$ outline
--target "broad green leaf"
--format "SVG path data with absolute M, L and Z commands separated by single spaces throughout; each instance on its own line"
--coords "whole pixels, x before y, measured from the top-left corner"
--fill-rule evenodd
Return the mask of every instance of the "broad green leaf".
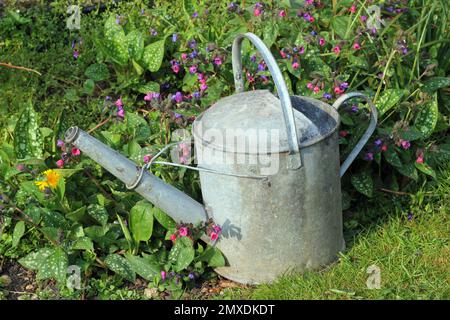
M 117 254 L 109 254 L 104 261 L 108 268 L 124 278 L 134 283 L 136 275 L 132 268 L 132 267 L 128 260 L 121 256 Z
M 427 103 L 418 107 L 422 108 L 421 109 L 418 114 L 415 120 L 415 127 L 423 134 L 424 138 L 428 137 L 432 134 L 437 122 L 439 111 L 438 113 L 437 95 L 435 94 L 432 100 Z
M 135 272 L 140 276 L 145 279 L 149 281 L 151 281 L 156 274 L 157 274 L 161 271 L 161 267 L 156 263 L 149 263 L 149 260 L 143 258 L 138 256 L 135 256 L 129 253 L 126 253 L 125 256 L 126 258 L 129 262 L 134 272 Z
M 404 94 L 406 90 L 394 89 L 386 89 L 377 101 L 376 101 L 375 105 L 378 111 L 380 117 L 388 111 L 398 103 Z
M 450 77 L 435 77 L 426 81 L 422 87 L 421 88 L 422 91 L 428 93 L 428 94 L 432 94 L 437 90 L 441 88 L 448 87 L 450 86 Z
M 34 270 L 38 270 L 48 257 L 54 253 L 54 249 L 45 247 L 35 252 L 33 252 L 24 257 L 20 259 L 19 258 L 19 263 L 26 268 Z
M 17 247 L 18 243 L 19 245 L 20 240 L 24 234 L 25 232 L 25 222 L 23 221 L 18 221 L 15 226 L 13 231 L 12 240 L 12 247 Z
M 172 248 L 169 254 L 169 260 L 175 264 L 175 272 L 179 272 L 183 270 L 188 267 L 193 260 L 195 255 L 195 251 L 193 247 L 186 245 L 186 241 L 182 241 L 185 237 L 177 239 L 175 244 Z
M 372 197 L 374 188 L 373 185 L 373 181 L 369 171 L 365 170 L 357 174 L 352 175 L 351 180 L 352 185 L 354 186 L 357 191 L 367 196 L 368 197 Z
M 169 216 L 157 207 L 153 207 L 152 210 L 154 216 L 159 223 L 167 230 L 176 228 L 177 225 L 175 221 Z
M 416 181 L 418 180 L 418 174 L 416 169 L 414 165 L 410 163 L 409 164 L 405 164 L 401 166 L 396 168 L 401 174 L 412 179 Z
M 65 218 L 61 213 L 55 211 L 43 210 L 41 213 L 42 218 L 44 226 L 57 228 L 64 229 L 68 228 L 69 225 L 67 220 Z
M 278 36 L 279 29 L 277 24 L 275 23 L 267 23 L 264 25 L 263 32 L 263 38 L 264 42 L 269 49 L 275 42 Z
M 388 148 L 383 154 L 387 162 L 392 165 L 396 167 L 402 167 L 402 163 L 396 151 L 394 146 L 389 146 Z
M 125 33 L 121 25 L 117 24 L 116 21 L 115 15 L 111 15 L 105 22 L 104 31 L 105 38 L 102 43 L 105 48 L 104 50 L 107 55 L 116 63 L 123 66 L 128 62 L 129 58 L 128 50 Z
M 126 35 L 126 38 L 128 50 L 130 57 L 137 61 L 138 60 L 140 60 L 143 54 L 144 48 L 144 40 L 143 36 L 141 32 L 137 30 L 132 31 Z
M 87 237 L 82 237 L 80 238 L 79 238 L 73 243 L 71 248 L 74 250 L 83 250 L 94 251 L 94 248 L 93 243 L 91 239 Z
M 105 226 L 108 220 L 109 215 L 105 208 L 97 204 L 90 204 L 87 209 L 88 215 L 94 219 L 97 222 L 103 226 Z
M 33 222 L 34 224 L 38 224 L 40 222 L 41 218 L 41 213 L 42 209 L 38 207 L 34 206 L 30 206 L 30 207 L 25 209 L 24 212 Z
M 152 235 L 153 227 L 153 220 L 152 205 L 143 201 L 141 201 L 132 208 L 130 212 L 130 229 L 134 239 L 137 242 L 144 241 L 148 241 Z
M 208 246 L 208 247 L 199 258 L 200 261 L 204 261 L 207 263 L 209 267 L 220 267 L 225 265 L 225 259 L 220 251 L 216 247 Z
M 152 72 L 154 72 L 158 71 L 162 63 L 162 62 L 164 55 L 164 49 L 165 39 L 163 39 L 148 45 L 145 47 L 143 55 L 142 60 L 146 68 Z
M 434 170 L 428 165 L 424 163 L 417 163 L 416 161 L 415 166 L 415 167 L 423 173 L 424 173 L 431 176 L 435 179 L 436 179 L 436 174 Z
M 57 280 L 58 282 L 63 283 L 66 278 L 67 269 L 68 265 L 68 258 L 66 254 L 63 249 L 59 248 L 55 248 L 53 251 L 45 260 L 39 267 L 37 275 L 37 280 L 42 280 L 52 278 Z
M 41 132 L 39 129 L 38 116 L 33 107 L 30 100 L 27 104 L 24 110 L 20 116 L 16 124 L 14 131 L 14 147 L 17 159 L 36 158 L 43 158 L 43 142 Z
M 67 218 L 72 221 L 75 222 L 83 221 L 86 215 L 85 216 L 86 210 L 86 206 L 83 206 L 67 214 L 66 215 Z
M 400 132 L 400 138 L 404 140 L 413 141 L 423 138 L 423 133 L 413 127 L 411 127 L 404 131 Z
M 148 82 L 147 84 L 141 85 L 136 88 L 137 91 L 141 93 L 145 94 L 153 92 L 158 92 L 160 91 L 160 87 L 158 83 L 154 82 Z
M 346 34 L 347 26 L 349 25 L 350 21 L 350 17 L 346 15 L 341 15 L 343 16 L 335 16 L 332 20 L 331 24 L 334 31 L 340 38 L 344 39 Z
M 84 82 L 83 87 L 83 92 L 89 95 L 92 95 L 94 93 L 95 85 L 94 81 L 92 79 L 88 79 Z
M 91 79 L 96 82 L 105 80 L 109 78 L 110 74 L 108 69 L 106 65 L 102 63 L 97 63 L 90 65 L 85 71 L 85 75 L 90 79 Z
M 145 70 L 143 68 L 140 64 L 133 59 L 132 60 L 132 64 L 136 72 L 139 76 L 143 74 Z

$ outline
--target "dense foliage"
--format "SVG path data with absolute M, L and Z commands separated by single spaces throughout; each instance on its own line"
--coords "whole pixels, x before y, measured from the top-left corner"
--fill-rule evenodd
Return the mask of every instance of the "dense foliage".
M 141 166 L 170 141 L 175 129 L 189 129 L 194 118 L 221 97 L 232 94 L 231 43 L 237 34 L 250 31 L 261 37 L 274 55 L 292 94 L 309 96 L 330 103 L 345 92 L 360 91 L 372 98 L 379 112 L 379 123 L 375 133 L 343 181 L 345 209 L 363 197 L 377 197 L 380 190 L 401 191 L 412 189 L 435 177 L 435 169 L 447 161 L 450 153 L 448 88 L 450 81 L 447 72 L 449 68 L 448 11 L 447 1 L 243 1 L 239 2 L 179 0 L 175 1 L 154 1 L 151 6 L 142 1 L 127 2 L 82 14 L 80 31 L 66 29 L 66 2 L 60 1 L 39 5 L 20 11 L 7 7 L 0 18 L 0 159 L 1 254 L 20 259 L 21 264 L 37 271 L 38 279 L 54 278 L 65 285 L 68 265 L 79 266 L 84 276 L 108 269 L 133 282 L 137 274 L 161 290 L 170 289 L 176 297 L 180 295 L 184 284 L 191 285 L 210 268 L 226 263 L 218 250 L 198 240 L 204 233 L 215 239 L 221 230 L 211 222 L 205 226 L 178 225 L 164 213 L 141 199 L 94 162 L 61 141 L 64 131 L 75 123 Z M 353 101 L 341 110 L 340 145 L 343 160 L 353 148 L 368 125 L 368 108 L 363 102 Z M 274 88 L 266 66 L 255 48 L 245 43 L 243 49 L 246 89 Z M 193 172 L 155 165 L 151 172 L 198 199 L 200 195 L 198 176 Z M 18 69 L 11 66 L 23 66 L 32 70 Z

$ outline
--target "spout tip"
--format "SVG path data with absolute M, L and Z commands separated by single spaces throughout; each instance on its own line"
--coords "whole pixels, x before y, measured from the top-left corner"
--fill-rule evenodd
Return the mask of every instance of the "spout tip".
M 64 138 L 66 143 L 71 143 L 75 140 L 78 135 L 79 129 L 77 126 L 71 126 L 65 133 Z

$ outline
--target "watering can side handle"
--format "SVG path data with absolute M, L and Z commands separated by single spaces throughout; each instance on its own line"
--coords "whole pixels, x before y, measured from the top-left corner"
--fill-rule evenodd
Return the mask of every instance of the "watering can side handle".
M 353 92 L 340 96 L 332 105 L 337 111 L 341 105 L 348 100 L 357 97 L 365 99 L 369 105 L 371 110 L 371 116 L 369 126 L 363 135 L 347 158 L 342 164 L 340 170 L 340 177 L 342 177 L 345 173 L 351 164 L 357 156 L 367 142 L 370 137 L 373 133 L 376 127 L 378 114 L 376 108 L 370 98 L 363 94 L 358 92 Z
M 298 169 L 302 166 L 300 151 L 292 106 L 290 96 L 285 82 L 281 72 L 271 52 L 259 37 L 252 33 L 245 33 L 237 36 L 233 42 L 232 51 L 232 62 L 235 85 L 236 92 L 240 93 L 244 91 L 244 84 L 242 76 L 242 57 L 241 52 L 242 42 L 244 38 L 249 39 L 253 44 L 258 49 L 267 65 L 276 86 L 281 103 L 284 119 L 286 126 L 287 136 L 289 151 L 288 165 L 290 169 Z

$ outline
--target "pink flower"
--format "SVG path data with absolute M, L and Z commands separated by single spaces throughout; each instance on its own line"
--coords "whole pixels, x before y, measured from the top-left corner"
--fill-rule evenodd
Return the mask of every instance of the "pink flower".
M 314 0 L 306 0 L 306 4 L 311 5 L 314 3 Z
M 64 165 L 64 160 L 61 159 L 57 161 L 56 164 L 58 168 L 62 168 Z
M 259 16 L 262 14 L 262 10 L 258 8 L 255 8 L 254 11 L 254 16 L 258 17 Z
M 213 227 L 215 233 L 216 232 L 218 234 L 220 234 L 222 230 L 222 228 L 220 226 L 216 225 Z
M 341 51 L 341 50 L 340 46 L 335 46 L 333 49 L 334 52 L 337 56 Z
M 307 88 L 311 90 L 313 90 L 314 86 L 310 81 L 308 84 L 307 82 Z
M 340 94 L 344 93 L 344 90 L 339 87 L 335 87 L 334 90 L 334 91 L 336 94 Z
M 218 233 L 214 232 L 212 232 L 210 236 L 210 238 L 212 241 L 216 241 L 218 238 Z
M 145 97 L 144 98 L 145 101 L 151 101 L 153 97 L 153 94 L 151 93 L 147 93 Z
M 207 90 L 208 86 L 207 87 L 206 83 L 203 83 L 200 85 L 200 89 L 203 93 L 203 91 Z
M 175 242 L 177 237 L 176 234 L 172 234 L 170 237 L 170 240 L 173 242 Z
M 406 140 L 400 140 L 401 144 L 401 145 L 405 150 L 409 149 L 411 145 L 410 141 Z
M 315 21 L 315 18 L 312 16 L 309 17 L 309 22 L 311 23 Z
M 79 156 L 81 152 L 80 151 L 78 148 L 72 148 L 71 153 L 73 156 Z
M 348 135 L 348 131 L 343 130 L 339 132 L 339 135 L 342 137 L 346 137 Z
M 315 94 L 319 93 L 320 92 L 320 88 L 317 86 L 315 86 L 313 90 Z
M 280 54 L 283 59 L 286 58 L 286 53 L 282 50 L 280 50 Z
M 383 145 L 381 148 L 381 151 L 385 152 L 385 150 L 386 152 L 388 148 L 387 145 Z
M 161 271 L 161 276 L 162 280 L 165 280 L 166 278 L 166 272 L 165 271 Z
M 188 164 L 188 159 L 184 156 L 180 156 L 179 159 L 180 164 Z
M 279 16 L 280 17 L 285 17 L 286 15 L 286 11 L 285 10 L 281 10 L 281 12 L 280 10 L 278 14 Z
M 117 116 L 123 118 L 124 118 L 124 109 L 119 109 L 117 113 Z
M 120 97 L 117 101 L 116 99 L 115 105 L 118 107 L 122 107 L 123 105 L 123 103 Z
M 423 153 L 420 153 L 420 154 L 416 160 L 416 164 L 417 163 L 423 164 L 424 162 L 424 157 Z
M 174 64 L 172 67 L 172 70 L 176 73 L 178 73 L 180 69 L 178 64 Z
M 354 42 L 353 48 L 354 50 L 358 50 L 361 49 L 360 44 L 356 42 L 355 44 Z
M 189 71 L 192 75 L 193 74 L 197 72 L 197 67 L 195 64 L 193 67 L 192 65 L 189 69 Z
M 361 21 L 363 22 L 367 21 L 367 16 L 363 15 L 361 16 L 360 17 Z
M 325 39 L 321 38 L 319 40 L 319 44 L 320 46 L 324 46 L 325 44 Z
M 216 57 L 215 59 L 214 57 L 214 64 L 217 64 L 215 65 L 220 66 L 222 63 L 222 61 L 220 57 Z
M 295 70 L 299 68 L 299 63 L 298 62 L 294 62 L 293 64 L 292 62 L 292 68 Z
M 188 228 L 184 227 L 180 227 L 182 228 L 179 228 L 179 233 L 181 237 L 189 235 L 188 234 Z
M 186 53 L 182 53 L 181 55 L 181 59 L 184 60 L 188 59 L 187 58 L 187 54 Z
M 149 163 L 152 158 L 152 155 L 146 155 L 143 157 L 143 161 L 146 163 Z
M 356 6 L 354 5 L 352 5 L 349 10 L 351 13 L 355 13 L 356 11 Z

